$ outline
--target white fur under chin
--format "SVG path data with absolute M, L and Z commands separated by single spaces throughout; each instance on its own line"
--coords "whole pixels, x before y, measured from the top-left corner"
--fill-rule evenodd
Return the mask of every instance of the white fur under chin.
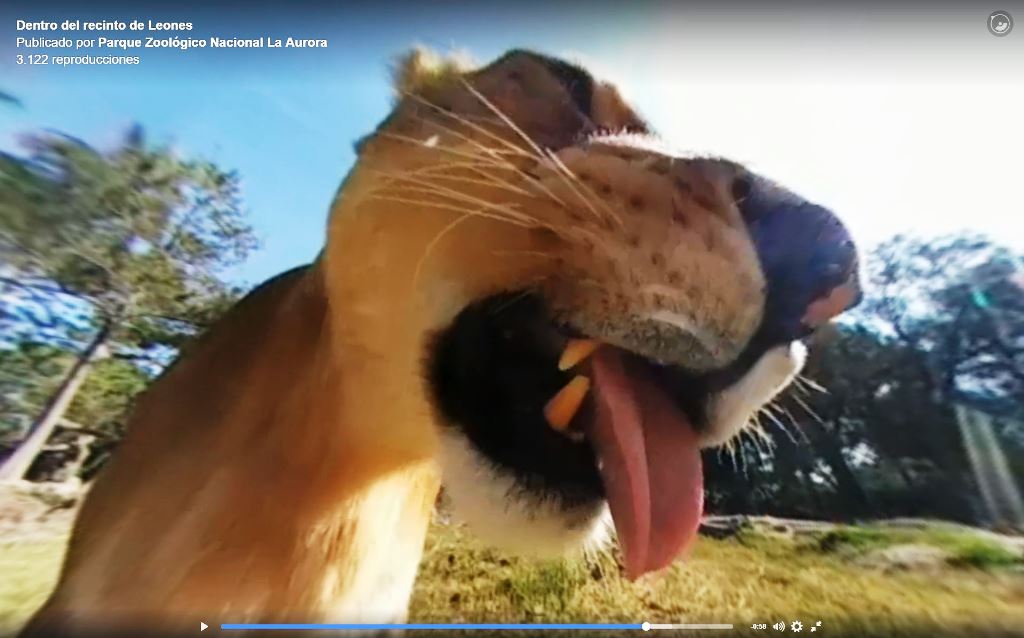
M 609 542 L 613 529 L 610 515 L 606 504 L 567 510 L 557 501 L 533 496 L 518 488 L 513 476 L 494 466 L 460 433 L 447 431 L 441 435 L 440 459 L 446 492 L 452 505 L 453 514 L 485 542 L 522 555 L 550 558 L 601 548 Z
M 796 341 L 769 349 L 741 379 L 712 399 L 708 411 L 709 428 L 702 434 L 701 447 L 709 447 L 724 444 L 740 432 L 758 410 L 770 401 L 793 380 L 803 367 L 806 360 L 807 350 L 803 342 Z

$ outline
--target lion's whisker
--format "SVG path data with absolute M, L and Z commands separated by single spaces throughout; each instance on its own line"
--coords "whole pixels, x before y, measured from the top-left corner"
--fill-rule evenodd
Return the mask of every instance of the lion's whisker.
M 797 380 L 811 389 L 824 394 L 828 394 L 829 390 L 812 379 L 806 376 L 801 374 L 802 375 L 797 375 L 796 380 Z
M 798 378 L 794 377 L 793 382 L 791 387 L 797 392 L 805 396 L 810 396 L 810 390 L 806 386 L 802 384 Z
M 564 183 L 587 205 L 596 216 L 600 216 L 589 201 L 573 186 L 573 182 L 582 183 L 565 165 L 561 160 L 550 151 L 543 149 L 509 117 L 468 82 L 462 79 L 463 86 L 472 94 L 486 107 L 493 113 L 532 148 L 540 159 L 550 159 L 556 167 L 556 173 L 561 175 Z
M 438 171 L 451 169 L 454 165 L 449 165 L 442 167 L 432 167 L 428 170 L 418 170 L 413 172 L 392 174 L 394 179 L 401 179 L 411 175 L 427 175 L 433 179 L 496 187 L 526 197 L 536 197 L 535 193 L 527 191 L 476 168 L 468 163 L 462 163 L 462 167 L 467 168 L 485 179 L 479 179 Z
M 799 425 L 796 419 L 790 411 L 785 405 L 779 404 L 776 406 L 787 416 L 791 423 L 795 428 L 799 429 Z
M 437 178 L 434 173 L 454 168 L 478 166 L 478 164 L 471 162 L 444 162 L 411 170 L 401 173 L 392 173 L 384 171 L 376 171 L 377 174 L 386 179 L 386 182 L 375 186 L 370 189 L 370 192 L 377 192 L 384 190 L 393 186 L 395 182 L 399 181 L 399 175 L 406 176 L 429 176 Z M 500 186 L 507 186 L 511 188 L 515 187 L 502 181 L 483 171 L 477 173 L 495 180 L 493 185 Z
M 495 170 L 508 170 L 521 175 L 525 178 L 527 184 L 538 187 L 542 191 L 540 194 L 544 195 L 566 209 L 566 204 L 541 182 L 537 181 L 535 177 L 524 171 L 514 164 L 507 162 L 498 163 L 487 161 L 489 162 L 456 162 L 444 163 L 416 170 L 415 173 L 431 173 L 452 168 L 464 168 L 489 179 L 494 180 L 495 184 L 505 185 L 511 188 L 519 188 L 509 182 L 485 170 L 481 167 L 488 167 Z M 524 190 L 522 193 L 527 196 L 535 196 L 539 193 L 531 193 Z
M 597 217 L 601 216 L 592 203 L 596 202 L 605 209 L 607 216 L 621 228 L 623 224 L 621 219 L 610 206 L 598 197 L 588 185 L 583 182 L 550 150 L 543 149 L 537 144 L 505 114 L 467 82 L 463 79 L 463 83 L 469 91 L 500 119 L 504 124 L 530 145 L 535 152 L 538 160 L 549 159 L 556 167 L 556 173 L 560 173 L 564 182 L 573 192 L 591 211 Z M 462 115 L 435 105 L 421 96 L 408 94 L 412 98 L 448 116 L 493 139 L 526 157 L 532 157 L 526 150 L 485 128 L 470 121 Z M 422 121 L 427 122 L 487 152 L 498 152 L 493 149 L 489 149 L 473 139 L 438 122 L 420 117 Z M 576 188 L 577 183 L 589 192 L 592 199 L 588 199 L 585 194 Z M 545 188 L 546 193 L 554 199 L 561 201 L 550 190 Z
M 445 236 L 465 220 L 474 216 L 477 211 L 468 211 L 457 217 L 438 232 L 426 246 L 423 253 L 415 266 L 413 277 L 413 284 L 415 288 L 420 280 L 421 271 L 427 259 L 430 255 L 435 247 L 441 240 Z
M 367 198 L 380 201 L 384 201 L 436 208 L 463 213 L 468 212 L 465 207 L 433 201 L 418 199 L 414 199 L 388 195 L 372 195 Z M 524 223 L 520 221 L 499 215 L 491 214 L 481 211 L 474 211 L 472 214 L 476 216 L 494 220 L 525 228 L 531 228 L 536 226 L 534 224 Z
M 739 473 L 740 468 L 737 462 L 736 449 L 735 440 L 730 440 L 725 444 L 725 448 L 729 455 L 733 468 L 734 472 Z
M 503 156 L 515 156 L 536 159 L 527 150 L 515 145 L 483 127 L 472 122 L 458 114 L 446 109 L 436 108 L 442 113 L 507 147 L 509 151 L 502 151 L 496 148 L 488 146 L 458 130 L 443 124 L 434 119 L 430 119 L 417 115 L 412 116 L 425 124 L 439 128 L 444 132 L 473 146 L 486 155 L 499 159 Z M 501 160 L 512 166 L 516 166 L 507 160 Z M 415 96 L 419 100 L 423 101 L 423 97 Z
M 497 256 L 502 256 L 525 255 L 536 257 L 541 257 L 547 259 L 552 259 L 556 258 L 556 255 L 546 252 L 540 251 L 518 250 L 496 250 L 491 253 Z
M 407 93 L 408 96 L 466 125 L 478 132 L 487 136 L 510 149 L 520 156 L 529 157 L 539 160 L 543 158 L 538 147 L 525 134 L 521 135 L 533 148 L 537 152 L 536 156 L 532 155 L 528 149 L 518 146 L 480 125 L 473 122 L 463 114 L 457 113 L 449 109 L 438 106 L 418 95 Z M 458 136 L 462 136 L 434 120 L 433 124 Z M 462 82 L 477 96 L 482 97 L 464 80 Z M 419 119 L 427 121 L 424 117 Z M 466 142 L 471 140 L 464 138 Z
M 775 424 L 787 437 L 795 445 L 800 445 L 800 442 L 793 435 L 791 431 L 779 417 L 769 410 L 764 408 L 770 407 L 765 405 L 760 414 L 763 414 Z M 805 443 L 810 442 L 806 440 L 806 435 L 804 434 L 797 427 L 797 430 L 801 432 L 802 436 L 805 440 Z
M 588 236 L 593 242 L 599 241 L 596 233 L 585 228 L 575 227 L 564 228 L 545 223 L 534 217 L 514 208 L 510 205 L 501 205 L 486 201 L 466 192 L 440 184 L 438 176 L 430 175 L 437 167 L 425 167 L 405 172 L 392 172 L 370 169 L 365 170 L 380 177 L 384 183 L 370 190 L 366 196 L 372 196 L 381 193 L 391 193 L 395 196 L 411 193 L 441 197 L 479 206 L 481 210 L 491 210 L 490 218 L 497 219 L 502 215 L 509 219 L 514 220 L 524 227 L 547 228 L 563 239 L 577 239 Z M 489 182 L 458 176 L 444 176 L 459 182 L 467 182 L 489 184 Z M 462 207 L 451 209 L 463 211 Z M 472 164 L 463 162 L 458 164 L 465 165 Z M 491 177 L 486 173 L 481 173 L 486 177 Z
M 453 175 L 449 173 L 440 174 L 433 176 L 437 179 L 483 186 L 491 186 L 525 197 L 535 197 L 536 193 L 530 192 L 513 185 L 494 178 L 479 169 L 470 168 L 469 170 L 483 177 L 483 179 Z
M 507 126 L 511 130 L 517 134 L 520 138 L 528 144 L 535 153 L 538 160 L 542 160 L 546 157 L 543 149 L 502 111 L 482 94 L 478 91 L 467 81 L 463 78 L 462 83 L 466 89 Z
M 401 185 L 402 190 L 436 195 L 478 205 L 484 208 L 502 212 L 512 217 L 539 224 L 537 219 L 523 213 L 513 210 L 511 205 L 495 204 L 461 191 L 443 186 L 432 182 L 401 174 L 388 174 L 382 174 L 398 181 L 416 185 L 420 187 Z
M 748 429 L 741 431 L 741 436 L 746 436 L 751 442 L 760 457 L 770 456 L 770 447 L 766 450 L 762 445 L 765 440 L 757 432 L 754 428 L 748 428 Z
M 531 175 L 514 164 L 494 155 L 501 155 L 520 154 L 515 151 L 501 151 L 497 149 L 486 149 L 486 154 L 479 154 L 469 153 L 453 147 L 435 144 L 429 147 L 439 151 L 474 160 L 488 160 L 482 164 L 513 171 L 524 177 L 527 183 L 534 185 L 546 195 L 564 208 L 569 206 L 556 195 L 542 181 Z M 396 140 L 418 145 L 423 145 L 423 141 L 409 136 L 382 131 L 381 135 Z M 469 122 L 465 123 L 471 126 L 476 126 Z
M 793 434 L 792 430 L 779 419 L 771 415 L 766 415 L 773 421 L 780 430 L 794 446 L 800 445 L 801 441 Z
M 435 184 L 414 185 L 407 185 L 403 184 L 396 187 L 396 194 L 409 193 L 415 193 L 428 196 L 432 195 L 468 204 L 474 204 L 498 214 L 503 214 L 512 219 L 517 219 L 532 226 L 539 227 L 543 225 L 539 220 L 525 213 L 518 211 L 511 205 L 507 204 L 503 205 L 491 203 L 481 199 L 455 190 L 439 188 Z
M 477 91 L 467 82 L 463 81 L 467 89 L 472 93 L 507 126 L 515 132 L 531 146 L 538 155 L 535 159 L 542 160 L 547 159 L 553 162 L 563 174 L 563 179 L 567 177 L 566 183 L 585 204 L 597 215 L 590 201 L 585 198 L 582 193 L 576 191 L 572 183 L 582 184 L 587 189 L 597 202 L 603 204 L 608 214 L 621 226 L 621 219 L 585 184 L 552 152 L 539 146 L 519 127 L 506 115 L 485 97 Z M 481 126 L 475 124 L 461 115 L 431 104 L 419 96 L 414 96 L 418 99 L 487 136 L 511 148 L 521 152 L 528 157 L 533 157 L 520 147 L 512 143 Z M 479 143 L 433 120 L 431 123 L 475 145 L 481 146 Z
M 496 315 L 505 311 L 518 301 L 523 299 L 532 293 L 532 291 L 529 284 L 539 281 L 542 278 L 538 277 L 530 281 L 524 283 L 524 288 L 509 298 L 493 309 L 492 313 Z
M 770 412 L 774 414 L 778 414 L 779 408 L 780 407 L 770 402 L 762 406 L 759 410 Z
M 576 176 L 555 153 L 547 150 L 547 156 L 561 171 L 565 175 L 569 178 L 566 183 L 573 191 L 591 210 L 596 216 L 600 217 L 600 215 L 594 208 L 591 202 L 596 202 L 604 208 L 608 218 L 612 220 L 620 229 L 624 226 L 621 218 L 608 204 L 598 197 L 591 187 Z M 579 185 L 591 195 L 592 199 L 588 200 L 581 191 L 576 191 L 575 184 Z
M 805 411 L 821 425 L 825 425 L 825 421 L 802 399 L 797 395 L 793 393 L 792 397 Z
M 542 155 L 536 157 L 520 147 L 487 129 L 470 121 L 460 114 L 438 107 L 434 107 L 456 120 L 512 149 L 514 154 L 519 154 L 520 156 L 541 161 L 545 159 Z M 569 207 L 558 197 L 540 180 L 535 178 L 508 160 L 504 161 L 509 167 L 525 177 L 528 181 L 544 191 L 544 193 L 567 209 Z M 420 117 L 421 121 L 431 124 L 489 153 L 500 153 L 495 149 L 490 149 L 469 137 L 436 121 Z M 520 135 L 525 136 L 525 132 L 517 131 Z M 420 100 L 424 102 L 423 98 L 416 96 Z M 539 150 L 539 146 L 533 146 Z
M 501 163 L 497 159 L 487 155 L 482 155 L 478 153 L 471 153 L 458 148 L 436 144 L 426 146 L 423 140 L 414 137 L 387 131 L 382 131 L 377 134 L 386 138 L 419 146 L 469 159 L 478 160 L 484 159 L 497 164 Z M 494 151 L 497 153 L 503 153 L 500 151 Z
M 751 417 L 751 424 L 750 429 L 767 444 L 769 450 L 774 450 L 776 444 L 774 439 L 762 424 L 759 417 L 759 413 L 754 413 Z
M 555 171 L 561 178 L 564 183 L 573 193 L 590 211 L 595 217 L 600 219 L 602 216 L 594 206 L 590 199 L 587 198 L 581 190 L 576 187 L 576 184 L 585 185 L 564 163 L 554 152 L 546 151 L 548 160 L 550 161 L 557 167 Z M 621 219 L 613 215 L 612 218 L 621 226 Z
M 741 466 L 744 478 L 749 482 L 749 471 L 750 464 L 747 459 L 745 450 L 741 440 L 737 446 L 737 447 L 741 461 Z

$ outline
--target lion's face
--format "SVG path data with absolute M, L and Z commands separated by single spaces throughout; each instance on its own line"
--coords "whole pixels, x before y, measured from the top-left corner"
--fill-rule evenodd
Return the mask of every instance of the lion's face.
M 443 478 L 456 512 L 491 539 L 529 551 L 562 552 L 600 538 L 609 509 L 632 577 L 665 566 L 693 539 L 703 504 L 699 449 L 729 441 L 758 409 L 791 381 L 804 363 L 803 337 L 859 300 L 856 251 L 846 230 L 832 213 L 725 159 L 680 156 L 660 149 L 647 127 L 610 87 L 570 64 L 526 52 L 513 52 L 479 71 L 422 70 L 414 56 L 405 68 L 405 95 L 379 130 L 361 144 L 360 159 L 335 205 L 326 260 L 342 350 L 381 384 L 394 384 L 394 418 L 431 419 Z

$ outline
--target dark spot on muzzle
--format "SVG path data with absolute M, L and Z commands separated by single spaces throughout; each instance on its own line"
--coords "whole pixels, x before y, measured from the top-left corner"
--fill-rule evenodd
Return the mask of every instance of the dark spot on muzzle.
M 762 325 L 755 339 L 760 347 L 768 347 L 806 336 L 815 326 L 808 322 L 808 313 L 824 306 L 828 308 L 827 316 L 834 316 L 858 304 L 863 297 L 859 281 L 857 250 L 847 230 L 835 215 L 826 208 L 807 201 L 765 179 L 749 178 L 744 194 L 737 202 L 746 222 L 767 281 L 766 306 Z

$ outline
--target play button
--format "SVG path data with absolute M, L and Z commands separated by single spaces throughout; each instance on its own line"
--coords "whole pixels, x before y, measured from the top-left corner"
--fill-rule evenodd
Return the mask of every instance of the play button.
M 200 630 L 201 632 L 206 630 L 208 627 L 208 625 L 206 623 L 202 622 L 200 624 Z

